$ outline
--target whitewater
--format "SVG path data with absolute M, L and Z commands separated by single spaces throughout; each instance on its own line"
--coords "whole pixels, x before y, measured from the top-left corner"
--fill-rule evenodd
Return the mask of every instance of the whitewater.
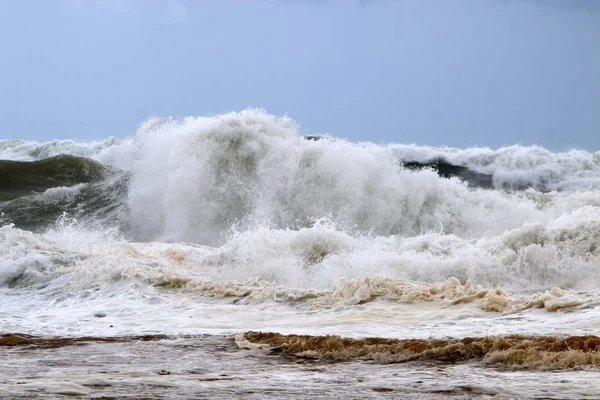
M 373 387 L 356 389 L 359 380 L 348 383 L 349 396 L 398 396 L 397 388 L 374 390 L 398 380 L 404 397 L 429 395 L 550 397 L 560 391 L 562 398 L 594 398 L 600 391 L 600 356 L 595 347 L 600 324 L 600 154 L 576 150 L 556 154 L 541 147 L 468 148 L 463 149 L 402 144 L 357 143 L 326 135 L 307 138 L 295 120 L 252 109 L 220 115 L 180 119 L 156 118 L 144 122 L 133 137 L 95 142 L 0 140 L 0 337 L 6 342 L 20 336 L 31 347 L 34 340 L 93 338 L 102 342 L 73 350 L 70 356 L 88 358 L 108 345 L 126 354 L 128 339 L 145 335 L 151 343 L 130 344 L 141 354 L 170 360 L 164 370 L 181 369 L 188 361 L 167 358 L 179 346 L 213 355 L 207 347 L 237 346 L 209 368 L 211 373 L 250 362 L 268 363 L 283 350 L 286 358 L 343 363 L 347 376 L 372 374 Z M 90 370 L 86 378 L 31 381 L 28 396 L 94 395 L 94 387 L 118 388 L 115 379 Z M 333 381 L 330 363 L 317 372 L 277 364 L 270 379 L 297 380 L 299 398 L 315 374 L 322 374 L 323 387 L 307 397 L 320 396 Z M 261 387 L 268 381 L 248 373 L 247 392 L 237 392 L 225 383 L 207 395 L 284 395 Z M 165 374 L 150 377 L 128 376 L 135 384 L 157 387 L 156 378 L 186 390 L 193 386 L 187 374 Z M 23 354 L 4 352 L 6 368 L 21 367 L 23 376 L 36 372 L 18 361 Z M 5 377 L 0 395 L 18 396 L 19 384 Z M 446 375 L 426 386 L 434 368 L 444 368 Z M 424 386 L 412 388 L 406 379 L 420 374 Z M 323 342 L 322 335 L 355 342 Z M 440 172 L 448 166 L 455 168 L 450 177 Z M 189 390 L 168 394 L 185 399 Z M 433 366 L 427 362 L 449 361 L 454 363 Z M 207 344 L 198 351 L 197 340 Z M 378 344 L 363 341 L 375 337 Z

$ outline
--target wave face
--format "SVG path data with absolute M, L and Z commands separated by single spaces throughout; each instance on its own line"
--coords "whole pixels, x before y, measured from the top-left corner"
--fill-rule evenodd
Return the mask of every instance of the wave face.
M 0 201 L 11 200 L 32 193 L 44 191 L 55 187 L 68 186 L 84 183 L 96 182 L 106 177 L 108 171 L 102 165 L 92 160 L 68 155 L 61 155 L 45 159 L 31 162 L 15 161 L 0 161 Z
M 325 136 L 317 140 L 305 140 L 295 122 L 252 109 L 237 113 L 181 120 L 151 119 L 141 126 L 134 138 L 91 143 L 64 141 L 41 143 L 10 140 L 0 142 L 0 222 L 0 293 L 4 315 L 16 331 L 32 333 L 53 328 L 38 322 L 54 314 L 53 324 L 77 331 L 84 329 L 81 319 L 102 332 L 90 310 L 122 316 L 122 332 L 139 329 L 161 333 L 198 328 L 198 315 L 205 315 L 203 329 L 260 329 L 259 321 L 281 330 L 297 328 L 308 334 L 328 333 L 332 318 L 344 333 L 381 335 L 393 312 L 396 333 L 419 337 L 418 323 L 428 325 L 431 335 L 459 335 L 510 334 L 519 332 L 556 334 L 556 325 L 574 334 L 587 335 L 598 301 L 600 250 L 600 155 L 581 151 L 554 154 L 538 147 L 513 146 L 497 150 L 436 148 L 412 145 L 357 143 Z M 539 308 L 550 312 L 575 309 L 557 324 L 532 311 Z M 256 305 L 251 319 L 230 307 Z M 296 321 L 309 310 L 312 331 Z M 423 303 L 434 304 L 428 308 L 402 308 Z M 149 311 L 155 317 L 150 328 L 145 316 Z M 358 315 L 366 304 L 370 318 Z M 432 324 L 439 317 L 449 324 Z M 380 300 L 392 304 L 378 309 Z M 499 312 L 504 318 L 484 317 Z M 9 317 L 24 314 L 31 318 Z

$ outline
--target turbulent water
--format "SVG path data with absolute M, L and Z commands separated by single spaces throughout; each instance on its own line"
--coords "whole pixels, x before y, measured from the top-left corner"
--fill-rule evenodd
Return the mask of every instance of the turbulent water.
M 511 146 L 495 150 L 484 148 L 457 149 L 398 144 L 355 143 L 327 136 L 308 141 L 293 120 L 271 116 L 257 109 L 217 116 L 182 120 L 154 119 L 146 122 L 132 139 L 87 143 L 56 141 L 42 143 L 18 140 L 0 140 L 0 334 L 25 334 L 46 337 L 115 337 L 135 335 L 238 335 L 249 330 L 290 334 L 439 340 L 511 336 L 591 337 L 600 331 L 600 207 L 600 154 L 576 150 L 557 154 L 538 147 Z M 598 368 L 600 357 L 591 344 L 578 353 L 507 364 L 536 369 Z M 329 354 L 326 348 L 292 352 L 312 358 Z M 574 396 L 583 398 L 600 390 L 595 386 Z M 373 360 L 368 347 L 354 356 Z M 242 338 L 245 348 L 263 348 Z M 475 357 L 490 363 L 501 362 L 483 355 Z M 405 360 L 397 355 L 387 361 Z

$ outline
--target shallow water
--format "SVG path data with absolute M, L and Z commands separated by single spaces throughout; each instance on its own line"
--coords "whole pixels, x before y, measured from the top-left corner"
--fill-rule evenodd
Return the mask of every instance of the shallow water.
M 0 348 L 0 397 L 31 399 L 29 398 L 57 399 L 81 396 L 87 398 L 169 399 L 200 398 L 294 398 L 300 399 L 323 398 L 422 398 L 428 399 L 459 398 L 555 398 L 570 399 L 597 398 L 600 391 L 600 371 L 589 370 L 567 371 L 523 371 L 494 366 L 472 361 L 452 363 L 436 362 L 417 362 L 382 364 L 362 361 L 328 362 L 275 354 L 268 350 L 238 350 L 229 336 L 197 336 L 145 341 L 141 340 L 73 343 L 67 340 L 60 345 L 52 344 L 47 347 L 41 342 Z

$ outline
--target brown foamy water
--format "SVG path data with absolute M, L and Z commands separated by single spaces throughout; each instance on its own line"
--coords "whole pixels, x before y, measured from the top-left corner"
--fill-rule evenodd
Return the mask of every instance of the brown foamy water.
M 490 363 L 499 363 L 514 367 L 545 369 L 561 369 L 600 366 L 600 338 L 596 336 L 580 336 L 563 338 L 550 336 L 540 337 L 530 337 L 515 335 L 500 337 L 466 338 L 459 340 L 425 340 L 415 339 L 405 340 L 381 338 L 367 338 L 361 339 L 345 338 L 335 335 L 320 336 L 298 335 L 284 335 L 276 333 L 248 332 L 234 336 L 238 347 L 247 349 L 264 348 L 268 345 L 285 354 L 321 360 L 344 361 L 357 359 L 388 363 L 428 360 L 451 362 L 470 360 L 479 360 Z
M 595 344 L 599 338 L 537 338 L 467 339 L 452 341 L 429 341 L 374 339 L 345 339 L 333 336 L 289 336 L 250 332 L 233 338 L 226 336 L 203 336 L 169 337 L 164 336 L 52 338 L 18 335 L 0 336 L 0 398 L 33 399 L 94 398 L 98 399 L 283 398 L 305 399 L 322 398 L 421 398 L 429 399 L 460 398 L 571 398 L 597 398 L 600 391 L 600 371 L 595 363 L 580 364 L 566 370 L 564 366 L 556 370 L 522 369 L 523 363 L 508 363 L 492 359 L 491 354 L 519 347 L 537 347 L 550 353 L 568 351 L 596 354 Z M 405 358 L 392 363 L 389 354 L 405 354 Z

